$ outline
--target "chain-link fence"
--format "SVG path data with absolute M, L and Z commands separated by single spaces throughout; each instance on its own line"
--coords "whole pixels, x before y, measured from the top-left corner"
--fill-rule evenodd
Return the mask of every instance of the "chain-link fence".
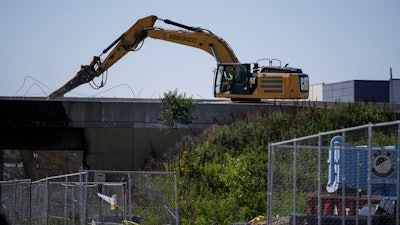
M 11 224 L 107 224 L 178 224 L 179 220 L 177 198 L 176 174 L 165 172 L 132 172 L 110 171 L 82 171 L 78 173 L 52 177 L 32 182 L 30 180 L 18 181 L 0 182 L 1 206 L 1 211 L 7 218 Z
M 345 224 L 399 224 L 398 212 L 399 206 L 397 199 L 399 195 L 400 165 L 399 155 L 400 131 L 400 121 L 386 123 L 372 124 L 321 133 L 314 135 L 271 144 L 269 148 L 268 183 L 268 201 L 267 208 L 268 224 L 271 224 L 275 217 L 290 216 L 290 224 L 330 224 L 334 225 Z
M 31 183 L 30 180 L 20 180 L 16 181 L 1 181 L 0 184 L 1 200 L 0 204 L 1 208 L 1 213 L 7 216 L 8 221 L 12 224 L 22 224 L 29 221 L 30 215 L 29 203 L 30 199 L 30 187 Z

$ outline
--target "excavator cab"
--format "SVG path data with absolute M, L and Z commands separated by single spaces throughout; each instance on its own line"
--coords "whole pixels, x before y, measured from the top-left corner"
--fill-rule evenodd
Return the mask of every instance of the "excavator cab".
M 214 86 L 214 96 L 218 98 L 228 98 L 236 100 L 249 100 L 272 99 L 307 99 L 309 94 L 309 80 L 308 75 L 303 73 L 301 69 L 288 67 L 276 66 L 273 67 L 270 60 L 270 65 L 259 67 L 259 63 L 249 63 L 245 64 L 237 63 L 226 63 L 218 64 L 215 75 Z
M 239 64 L 235 63 L 231 64 L 226 63 L 224 64 L 219 64 L 216 73 L 214 95 L 223 94 L 241 94 L 248 95 L 254 92 L 255 86 L 255 81 L 256 77 L 253 77 L 250 68 L 250 64 Z

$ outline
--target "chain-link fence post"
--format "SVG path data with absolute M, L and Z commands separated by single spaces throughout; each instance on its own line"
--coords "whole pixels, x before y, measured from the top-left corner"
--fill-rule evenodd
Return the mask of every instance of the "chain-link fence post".
M 267 192 L 268 190 L 267 197 L 267 214 L 268 224 L 271 224 L 272 222 L 272 201 L 273 175 L 273 159 L 274 153 L 273 144 L 272 146 L 269 142 L 268 147 L 268 183 Z
M 176 223 L 178 225 L 180 225 L 180 219 L 178 203 L 178 195 L 177 178 L 176 173 L 173 173 L 174 181 L 174 190 L 175 206 L 175 213 L 176 217 L 175 215 Z

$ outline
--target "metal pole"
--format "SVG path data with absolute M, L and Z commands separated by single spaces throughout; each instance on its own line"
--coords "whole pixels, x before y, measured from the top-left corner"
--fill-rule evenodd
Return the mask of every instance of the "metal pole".
M 84 175 L 85 175 L 85 179 L 83 181 L 82 173 L 81 171 L 79 175 L 80 185 L 80 191 L 79 196 L 80 194 L 81 208 L 81 224 L 86 224 L 86 219 L 87 215 L 86 214 L 86 210 L 87 188 L 85 187 L 88 183 L 89 176 L 89 172 L 85 172 Z
M 32 223 L 32 182 L 33 181 L 29 180 L 29 219 L 30 217 L 29 221 L 29 225 L 33 224 Z
M 76 204 L 75 202 L 76 196 L 75 189 L 76 185 L 74 185 L 72 189 L 71 198 L 72 213 L 73 217 L 71 218 L 75 218 L 73 219 L 75 225 L 75 220 L 76 214 L 75 216 L 76 212 L 75 208 Z
M 396 114 L 394 105 L 395 105 L 394 91 L 394 87 L 392 75 L 392 68 L 390 68 L 390 93 L 391 95 L 390 100 L 392 108 L 393 117 L 393 121 L 396 121 Z
M 79 212 L 80 210 L 79 214 L 80 213 L 81 224 L 85 224 L 85 222 L 86 218 L 84 218 L 83 211 L 83 186 L 82 175 L 82 171 L 80 171 L 79 174 L 79 191 L 78 193 L 80 201 L 79 207 L 80 205 Z
M 296 213 L 296 190 L 297 192 L 296 184 L 296 180 L 297 170 L 296 166 L 297 158 L 297 143 L 295 140 L 293 147 L 293 200 L 292 198 L 293 206 L 293 215 L 297 214 Z M 295 217 L 294 215 L 293 217 Z
M 16 219 L 17 203 L 17 182 L 14 182 L 14 187 L 13 192 L 14 190 L 13 197 L 14 197 L 13 200 L 14 201 L 13 204 L 13 208 L 11 212 L 13 213 L 12 219 L 12 221 L 13 219 L 12 224 L 16 224 L 17 223 Z
M 65 180 L 66 184 L 65 182 L 64 195 L 64 224 L 67 225 L 67 202 L 68 194 L 67 196 L 68 188 L 68 176 L 66 176 Z
M 273 176 L 273 171 L 272 173 L 273 167 L 273 147 L 269 142 L 268 147 L 268 174 L 267 201 L 267 215 L 268 225 L 272 224 L 272 194 Z M 295 216 L 294 218 L 294 223 L 295 221 Z
M 372 158 L 372 125 L 373 124 L 369 123 L 368 130 L 368 173 L 367 180 L 368 180 L 367 184 L 368 188 L 367 192 L 368 198 L 368 219 L 367 224 L 370 225 L 371 225 L 372 216 L 371 215 L 371 207 L 372 201 L 371 203 L 372 188 L 371 181 L 372 161 L 371 156 Z
M 345 225 L 345 213 L 346 195 L 346 149 L 345 145 L 346 141 L 345 133 L 343 130 L 342 134 L 343 142 L 342 140 L 341 147 L 342 166 L 341 170 L 342 180 L 341 178 L 342 188 L 342 208 L 341 206 L 342 214 L 342 225 Z
M 132 192 L 131 188 L 132 184 L 132 175 L 133 177 L 134 173 L 128 173 L 128 200 L 129 208 L 128 206 L 129 210 L 128 215 L 133 215 L 132 196 Z
M 398 138 L 397 145 L 397 163 L 396 167 L 397 171 L 397 181 L 400 181 L 400 145 L 400 123 L 398 124 L 397 125 Z M 400 204 L 398 199 L 396 202 L 396 224 L 399 224 L 400 220 L 399 211 Z M 397 197 L 399 200 L 400 192 L 400 182 L 397 182 Z
M 359 213 L 360 203 L 359 199 L 360 195 L 359 191 L 360 189 L 360 151 L 362 151 L 363 150 L 356 149 L 355 150 L 357 154 L 357 166 L 356 189 L 357 187 L 356 194 L 356 208 L 355 212 L 356 218 L 356 224 L 358 224 L 359 218 Z
M 317 217 L 318 221 L 318 224 L 321 224 L 321 212 L 322 208 L 321 203 L 321 176 L 322 168 L 321 170 L 322 154 L 322 146 L 321 148 L 322 142 L 321 135 L 319 135 L 318 138 L 318 213 Z
M 177 182 L 176 173 L 174 173 L 174 184 L 175 200 L 175 208 L 176 220 L 176 224 L 179 225 L 180 225 L 180 218 L 178 208 L 178 201 L 177 186 Z
M 49 221 L 49 193 L 49 181 L 47 178 L 45 181 L 46 186 L 45 184 L 45 218 L 46 216 L 45 220 L 45 224 L 48 225 Z

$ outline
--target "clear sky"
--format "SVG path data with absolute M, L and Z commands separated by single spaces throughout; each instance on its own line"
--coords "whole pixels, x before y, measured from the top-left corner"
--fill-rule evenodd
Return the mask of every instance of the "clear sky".
M 24 1 L 0 0 L 0 62 L 1 67 L 0 86 L 0 96 L 47 96 L 70 80 L 79 70 L 81 65 L 89 64 L 93 57 L 97 55 L 139 19 L 149 15 L 153 15 L 191 26 L 197 26 L 208 29 L 228 42 L 241 62 L 254 62 L 263 58 L 277 58 L 293 67 L 299 67 L 310 76 L 310 84 L 329 83 L 358 79 L 373 80 L 388 80 L 390 76 L 390 67 L 392 67 L 394 78 L 400 78 L 400 0 L 337 0 L 333 1 L 313 0 L 252 0 L 242 1 L 236 0 L 224 1 L 213 0 L 191 1 L 161 0 L 157 1 L 145 0 L 67 0 L 62 1 L 46 0 Z M 106 86 L 99 90 L 93 90 L 87 83 L 65 95 L 71 97 L 97 97 L 158 98 L 170 90 L 176 90 L 196 99 L 212 99 L 213 71 L 217 64 L 212 56 L 201 50 L 158 40 L 147 38 L 141 50 L 129 53 L 110 69 Z M 158 21 L 155 25 L 171 29 L 175 28 Z

